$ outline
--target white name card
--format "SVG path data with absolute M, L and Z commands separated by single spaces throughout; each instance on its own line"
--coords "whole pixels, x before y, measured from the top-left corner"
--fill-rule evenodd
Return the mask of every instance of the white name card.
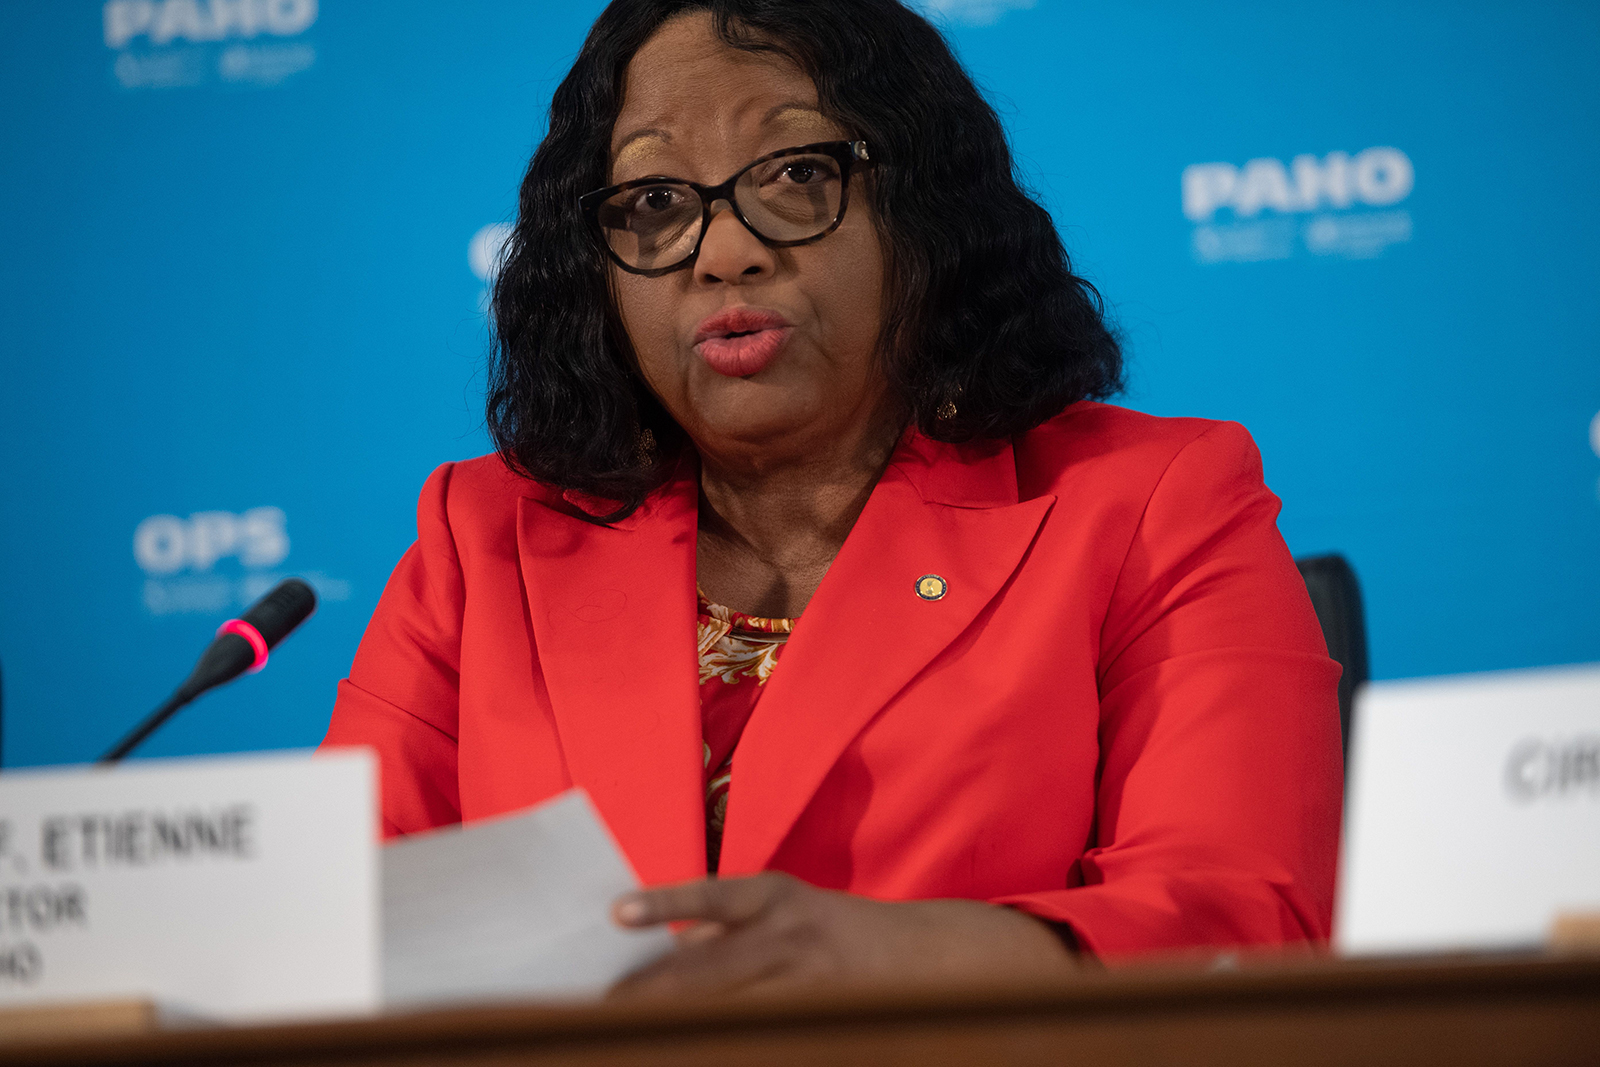
M 117 767 L 9 771 L 0 776 L 0 1005 L 142 997 L 178 1013 L 228 1021 L 373 1011 L 379 1004 L 379 946 L 376 763 L 370 751 L 351 751 L 151 761 Z
M 1543 943 L 1557 914 L 1600 911 L 1600 666 L 1521 671 L 1369 685 L 1358 700 L 1354 721 L 1335 939 L 1342 953 L 1372 954 L 1530 947 Z

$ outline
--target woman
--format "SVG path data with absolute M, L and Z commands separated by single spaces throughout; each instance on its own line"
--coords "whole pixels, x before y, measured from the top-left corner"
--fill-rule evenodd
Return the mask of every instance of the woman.
M 513 811 L 576 785 L 587 789 L 649 889 L 615 906 L 621 923 L 688 922 L 676 953 L 624 983 L 623 991 L 727 991 L 808 979 L 1066 972 L 1077 958 L 1199 946 L 1319 941 L 1328 935 L 1339 793 L 1336 679 L 1247 433 L 1232 424 L 1157 419 L 1093 402 L 1119 388 L 1120 356 L 1091 287 L 1073 275 L 1047 214 L 1016 187 L 1001 127 L 935 31 L 893 0 L 614 0 L 553 98 L 548 134 L 532 159 L 494 305 L 497 341 L 488 419 L 500 455 L 440 467 L 421 494 L 418 541 L 397 567 L 340 693 L 327 742 L 374 744 L 382 756 L 386 831 L 396 834 Z

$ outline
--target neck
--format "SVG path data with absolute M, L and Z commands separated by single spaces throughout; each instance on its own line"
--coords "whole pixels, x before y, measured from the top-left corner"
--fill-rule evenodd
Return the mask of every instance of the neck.
M 800 457 L 766 458 L 741 455 L 726 458 L 706 449 L 701 450 L 701 495 L 696 576 L 709 599 L 747 613 L 775 617 L 798 617 L 842 546 L 888 462 L 900 434 L 892 425 L 876 432 L 868 431 Z

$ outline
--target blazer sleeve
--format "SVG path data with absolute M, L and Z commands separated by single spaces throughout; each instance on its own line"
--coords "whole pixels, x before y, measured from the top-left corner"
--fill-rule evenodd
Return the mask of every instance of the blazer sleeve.
M 1280 502 L 1263 484 L 1260 456 L 1246 431 L 1235 423 L 1215 423 L 1176 454 L 1148 499 L 1115 584 L 1101 633 L 1098 675 L 1100 696 L 1096 842 L 1081 858 L 1082 885 L 999 900 L 1071 929 L 1082 946 L 1103 958 L 1161 949 L 1322 941 L 1329 937 L 1342 791 L 1336 664 L 1330 660 L 1307 591 L 1275 524 Z
M 433 472 L 422 490 L 418 507 L 418 538 L 393 571 L 358 648 L 348 679 L 341 681 L 324 747 L 362 745 L 375 748 L 379 756 L 384 836 L 391 837 L 460 821 L 457 762 L 457 735 L 461 626 L 464 603 L 462 570 L 448 519 L 447 503 L 453 467 L 447 463 Z

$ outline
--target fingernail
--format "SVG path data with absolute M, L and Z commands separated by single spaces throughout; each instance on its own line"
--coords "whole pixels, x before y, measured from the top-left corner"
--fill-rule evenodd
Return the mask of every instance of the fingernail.
M 646 907 L 642 900 L 636 897 L 626 897 L 619 900 L 614 907 L 614 914 L 619 922 L 630 925 L 642 922 L 646 919 Z

